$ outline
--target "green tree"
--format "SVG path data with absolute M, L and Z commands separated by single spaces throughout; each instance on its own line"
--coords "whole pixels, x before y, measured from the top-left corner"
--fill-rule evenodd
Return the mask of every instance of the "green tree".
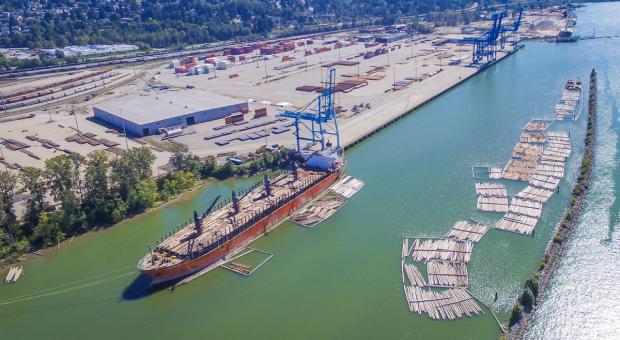
M 233 165 L 230 161 L 228 161 L 221 166 L 216 167 L 215 172 L 214 170 L 213 176 L 219 179 L 225 179 L 230 177 L 234 174 L 234 170 Z
M 128 196 L 129 191 L 137 185 L 139 181 L 150 178 L 152 174 L 152 166 L 156 157 L 153 154 L 147 147 L 142 147 L 138 148 L 131 148 L 122 156 L 113 160 L 111 163 L 111 178 L 114 185 L 118 190 L 121 197 L 126 200 Z
M 186 145 L 174 143 L 170 148 L 171 153 L 170 162 L 174 167 L 178 171 L 184 171 L 193 173 L 195 177 L 200 177 L 204 166 L 203 160 L 202 162 L 199 157 L 191 153 Z
M 110 165 L 108 157 L 105 151 L 101 150 L 97 150 L 90 153 L 87 158 L 87 163 L 85 173 L 85 198 L 84 205 L 89 221 L 93 224 L 100 222 L 112 222 L 111 210 L 115 209 L 113 203 L 118 203 L 111 194 L 109 186 L 109 177 Z
M 146 179 L 139 182 L 134 189 L 130 190 L 127 201 L 127 206 L 129 211 L 134 212 L 141 212 L 148 208 L 152 207 L 159 198 L 157 183 L 152 179 Z
M 191 188 L 196 184 L 196 180 L 192 172 L 186 172 L 178 171 L 169 175 L 163 179 L 161 187 L 162 187 L 161 193 L 162 197 L 166 199 L 182 192 Z
M 80 206 L 76 192 L 80 192 L 80 170 L 78 158 L 65 155 L 60 155 L 47 160 L 44 173 L 45 178 L 51 194 L 55 201 L 61 205 L 59 211 L 62 216 L 60 220 L 60 225 L 64 233 L 74 232 L 78 228 L 83 226 L 84 215 L 81 211 Z
M 7 236 L 10 243 L 14 243 L 17 239 L 17 221 L 14 209 L 14 198 L 17 181 L 17 177 L 8 171 L 0 171 L 0 224 L 3 228 Z
M 29 192 L 30 196 L 26 202 L 26 211 L 24 215 L 24 224 L 23 229 L 27 236 L 31 235 L 35 227 L 39 222 L 39 216 L 47 207 L 45 199 L 46 192 L 47 192 L 42 170 L 34 167 L 25 167 L 20 174 L 20 180 L 25 190 Z
M 38 225 L 35 227 L 33 235 L 33 242 L 38 245 L 43 246 L 49 246 L 58 243 L 66 236 L 61 227 L 61 225 L 63 218 L 61 211 L 49 212 L 51 213 L 45 212 L 41 213 Z

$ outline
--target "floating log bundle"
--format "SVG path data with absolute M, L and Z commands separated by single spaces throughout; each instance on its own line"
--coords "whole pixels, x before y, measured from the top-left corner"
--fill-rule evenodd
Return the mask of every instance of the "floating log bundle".
M 415 239 L 411 249 L 411 255 L 414 261 L 441 260 L 454 261 L 467 263 L 471 260 L 472 242 L 448 238 L 440 238 L 438 239 Z
M 324 196 L 310 203 L 290 216 L 290 220 L 305 227 L 312 227 L 317 224 L 332 216 L 340 207 L 344 205 L 346 201 L 341 197 L 333 195 L 324 195 Z
M 475 183 L 477 198 L 477 209 L 482 211 L 499 212 L 504 212 L 508 211 L 508 194 L 505 185 L 493 183 Z
M 416 267 L 412 264 L 404 264 L 404 270 L 407 276 L 409 282 L 411 286 L 426 287 L 426 284 L 427 285 L 422 275 Z
M 542 132 L 548 129 L 552 122 L 551 121 L 536 119 L 528 122 L 522 129 L 522 131 L 527 132 Z
M 514 214 L 540 218 L 542 211 L 542 203 L 536 201 L 532 201 L 516 197 L 511 200 L 510 208 L 509 206 L 509 211 Z
M 444 319 L 453 320 L 465 316 L 479 315 L 482 311 L 472 297 L 463 289 L 448 289 L 441 292 L 437 292 L 427 289 L 415 286 L 411 287 L 405 287 L 405 292 L 409 305 L 410 311 L 419 314 L 426 313 L 432 319 Z
M 465 241 L 470 241 L 475 243 L 479 242 L 488 230 L 488 227 L 484 225 L 479 223 L 471 224 L 465 221 L 457 221 L 452 227 L 448 233 L 447 233 L 446 237 L 453 238 Z
M 568 120 L 566 119 L 576 120 L 580 112 L 576 107 L 580 104 L 581 98 L 581 89 L 576 90 L 572 90 L 564 89 L 561 98 L 554 108 L 556 115 L 555 119 L 558 120 Z
M 516 214 L 512 212 L 508 212 L 496 223 L 495 228 L 503 230 L 518 233 L 531 235 L 533 232 L 535 227 L 538 222 L 538 218 L 524 215 Z
M 427 261 L 428 286 L 445 287 L 468 287 L 468 277 L 467 268 L 465 263 L 445 261 Z
M 348 176 L 334 184 L 330 189 L 333 193 L 346 199 L 350 198 L 354 195 L 360 190 L 362 189 L 365 183 L 358 179 L 354 178 L 350 176 Z
M 553 195 L 555 191 L 534 186 L 530 185 L 524 189 L 515 196 L 521 198 L 539 202 L 544 203 L 549 200 L 552 195 Z
M 547 141 L 547 137 L 545 133 L 543 132 L 523 132 L 520 136 L 520 142 L 523 143 L 536 143 L 534 144 L 544 143 Z

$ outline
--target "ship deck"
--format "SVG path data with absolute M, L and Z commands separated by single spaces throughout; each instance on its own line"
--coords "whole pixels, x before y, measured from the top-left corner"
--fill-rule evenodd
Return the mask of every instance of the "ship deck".
M 299 168 L 297 172 L 297 180 L 292 173 L 287 173 L 272 179 L 270 183 L 271 195 L 267 195 L 264 185 L 259 185 L 252 189 L 242 196 L 238 196 L 239 213 L 235 213 L 233 204 L 229 203 L 208 215 L 202 221 L 201 226 L 202 232 L 198 235 L 194 223 L 190 223 L 156 246 L 154 252 L 159 260 L 142 261 L 142 266 L 154 268 L 159 267 L 164 263 L 169 265 L 180 262 L 190 257 L 190 251 L 194 253 L 203 253 L 215 244 L 224 243 L 228 235 L 236 236 L 235 230 L 247 224 L 273 206 L 298 194 L 324 176 L 325 172 Z

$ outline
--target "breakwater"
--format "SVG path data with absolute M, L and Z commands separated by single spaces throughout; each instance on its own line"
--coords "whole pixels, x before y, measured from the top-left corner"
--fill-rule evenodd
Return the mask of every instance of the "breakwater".
M 592 181 L 592 172 L 596 139 L 597 84 L 596 72 L 593 68 L 590 75 L 589 88 L 587 128 L 584 142 L 585 148 L 577 181 L 574 187 L 567 207 L 560 222 L 556 228 L 554 237 L 549 242 L 538 269 L 534 276 L 526 281 L 523 292 L 518 298 L 511 314 L 510 321 L 511 326 L 509 335 L 511 339 L 522 339 L 538 305 L 544 297 L 544 293 L 560 263 L 562 255 L 567 248 L 568 241 L 579 221 L 580 215 L 586 201 L 587 193 Z

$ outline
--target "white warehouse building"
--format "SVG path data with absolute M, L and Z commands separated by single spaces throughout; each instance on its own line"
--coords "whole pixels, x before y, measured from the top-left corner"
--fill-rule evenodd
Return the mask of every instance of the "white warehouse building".
M 175 126 L 187 126 L 223 118 L 233 113 L 247 110 L 247 101 L 196 90 L 168 90 L 164 91 L 141 92 L 112 99 L 96 105 L 93 108 L 95 118 L 113 126 L 120 130 L 125 129 L 127 133 L 142 137 L 159 133 L 159 129 Z

